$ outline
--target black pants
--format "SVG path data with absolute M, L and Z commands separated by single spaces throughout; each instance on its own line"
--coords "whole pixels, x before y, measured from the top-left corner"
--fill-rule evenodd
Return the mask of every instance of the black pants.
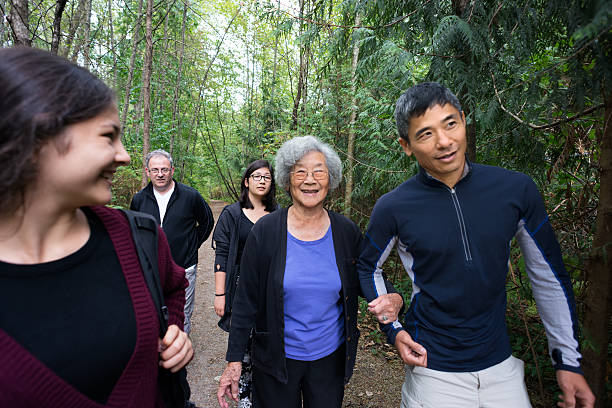
M 303 408 L 341 408 L 344 392 L 345 346 L 343 345 L 331 354 L 316 361 L 303 361 L 286 359 L 288 375 L 288 383 L 284 384 L 254 366 L 253 371 L 253 408 L 301 408 L 303 403 Z

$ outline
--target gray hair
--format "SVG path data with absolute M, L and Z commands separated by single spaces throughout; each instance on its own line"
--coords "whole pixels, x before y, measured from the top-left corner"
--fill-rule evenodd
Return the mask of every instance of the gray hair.
M 171 167 L 173 167 L 173 160 L 170 154 L 166 151 L 162 149 L 157 149 L 147 154 L 145 160 L 146 167 L 148 168 L 148 165 L 151 158 L 155 156 L 162 156 L 169 160 L 170 166 Z
M 414 86 L 405 91 L 397 101 L 394 116 L 395 116 L 397 128 L 399 136 L 408 142 L 410 142 L 408 133 L 410 125 L 411 118 L 421 116 L 430 108 L 436 105 L 444 106 L 449 103 L 461 113 L 462 109 L 459 101 L 455 95 L 446 87 L 436 82 L 425 82 Z
M 290 184 L 290 173 L 297 162 L 302 159 L 305 155 L 312 151 L 316 151 L 321 153 L 325 156 L 326 164 L 329 174 L 330 190 L 337 188 L 342 178 L 342 163 L 337 153 L 327 144 L 312 136 L 304 136 L 300 137 L 296 137 L 287 141 L 281 146 L 277 152 L 275 161 L 276 183 L 288 192 Z

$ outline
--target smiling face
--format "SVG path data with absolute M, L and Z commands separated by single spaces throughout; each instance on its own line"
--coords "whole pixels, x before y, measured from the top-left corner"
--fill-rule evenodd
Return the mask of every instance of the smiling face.
M 420 165 L 432 176 L 452 188 L 459 180 L 463 173 L 465 164 L 466 138 L 465 116 L 449 103 L 442 106 L 436 105 L 426 110 L 423 115 L 411 118 L 408 134 L 409 142 L 400 137 L 399 142 L 407 155 L 414 155 Z
M 256 169 L 244 182 L 249 192 L 249 196 L 254 197 L 258 197 L 262 200 L 270 190 L 272 182 L 271 173 L 268 167 L 261 167 L 263 168 Z M 259 178 L 259 180 L 255 180 L 255 178 Z
M 163 193 L 171 187 L 172 179 L 175 168 L 171 166 L 170 161 L 165 157 L 161 155 L 152 156 L 147 164 L 146 172 L 156 190 Z
M 37 157 L 38 165 L 38 176 L 35 182 L 36 190 L 48 198 L 53 196 L 64 205 L 71 207 L 78 207 L 86 205 L 102 205 L 108 203 L 111 199 L 111 187 L 114 174 L 118 167 L 129 163 L 130 157 L 126 151 L 120 139 L 120 128 L 118 114 L 116 107 L 112 106 L 103 112 L 91 119 L 67 126 L 59 137 L 61 140 L 51 140 L 42 146 Z M 63 142 L 68 148 L 63 151 L 57 146 Z
M 329 190 L 329 174 L 324 155 L 320 152 L 316 151 L 311 151 L 302 157 L 293 167 L 290 179 L 290 193 L 295 206 L 311 209 L 321 206 Z M 324 171 L 327 176 L 320 180 L 314 178 L 313 171 Z M 304 180 L 297 180 L 295 172 L 302 171 L 308 172 Z

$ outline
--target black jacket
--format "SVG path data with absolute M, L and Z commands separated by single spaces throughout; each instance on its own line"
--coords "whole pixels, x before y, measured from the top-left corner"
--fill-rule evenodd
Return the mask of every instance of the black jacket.
M 287 373 L 284 348 L 284 332 L 283 285 L 287 246 L 287 209 L 282 209 L 264 217 L 255 224 L 248 239 L 243 252 L 240 267 L 240 281 L 232 308 L 231 326 L 226 357 L 226 361 L 242 361 L 251 328 L 254 327 L 252 362 L 258 368 L 273 376 L 283 383 L 287 383 Z M 345 369 L 345 383 L 351 378 L 355 361 L 359 332 L 357 325 L 358 296 L 361 292 L 356 267 L 356 262 L 359 256 L 362 235 L 358 226 L 342 215 L 328 211 L 331 222 L 332 235 L 337 265 L 340 275 L 345 327 L 346 360 Z M 391 285 L 387 285 L 392 292 Z
M 201 245 L 209 236 L 214 224 L 214 219 L 210 208 L 198 191 L 191 187 L 175 181 L 175 188 L 168 203 L 164 219 L 163 228 L 168 240 L 173 258 L 176 263 L 184 268 L 189 267 L 197 263 L 198 250 Z M 130 209 L 150 214 L 160 223 L 159 208 L 153 192 L 153 187 L 151 181 L 145 188 L 135 194 L 130 205 Z
M 239 221 L 242 210 L 239 201 L 235 203 L 225 206 L 220 214 L 214 230 L 211 244 L 214 250 L 218 242 L 226 243 L 228 248 L 228 253 L 223 255 L 225 258 L 225 271 L 226 275 L 225 284 L 225 304 L 224 315 L 218 322 L 219 327 L 225 331 L 229 331 L 229 326 L 233 299 L 234 299 L 237 280 L 236 267 L 237 254 L 239 243 L 240 225 Z M 218 251 L 216 253 L 214 271 L 217 272 L 218 258 L 222 256 Z

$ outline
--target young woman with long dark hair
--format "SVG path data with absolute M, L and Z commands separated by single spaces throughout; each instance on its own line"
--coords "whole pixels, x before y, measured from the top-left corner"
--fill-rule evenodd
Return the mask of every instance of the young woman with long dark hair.
M 51 408 L 69 407 L 98 408 L 103 406 L 139 408 L 164 406 L 156 384 L 159 367 L 175 372 L 188 363 L 193 354 L 191 342 L 183 331 L 184 271 L 173 262 L 166 239 L 160 229 L 158 247 L 158 264 L 161 284 L 169 314 L 169 329 L 163 339 L 159 338 L 158 316 L 145 282 L 127 220 L 122 212 L 103 206 L 110 201 L 113 177 L 118 167 L 129 163 L 130 159 L 120 140 L 120 126 L 114 93 L 97 77 L 65 59 L 44 51 L 25 47 L 0 49 L 0 217 L 0 372 L 0 406 Z
M 247 238 L 253 225 L 262 217 L 268 214 L 276 209 L 274 176 L 270 163 L 264 160 L 256 160 L 249 165 L 245 171 L 241 180 L 241 191 L 240 200 L 225 207 L 219 217 L 213 236 L 216 251 L 215 264 L 215 298 L 214 305 L 215 311 L 220 318 L 219 325 L 224 331 L 229 331 L 232 301 L 234 297 L 240 274 L 239 267 L 242 253 Z M 243 361 L 239 387 L 239 408 L 247 408 L 251 406 L 251 371 L 250 354 L 247 350 Z

